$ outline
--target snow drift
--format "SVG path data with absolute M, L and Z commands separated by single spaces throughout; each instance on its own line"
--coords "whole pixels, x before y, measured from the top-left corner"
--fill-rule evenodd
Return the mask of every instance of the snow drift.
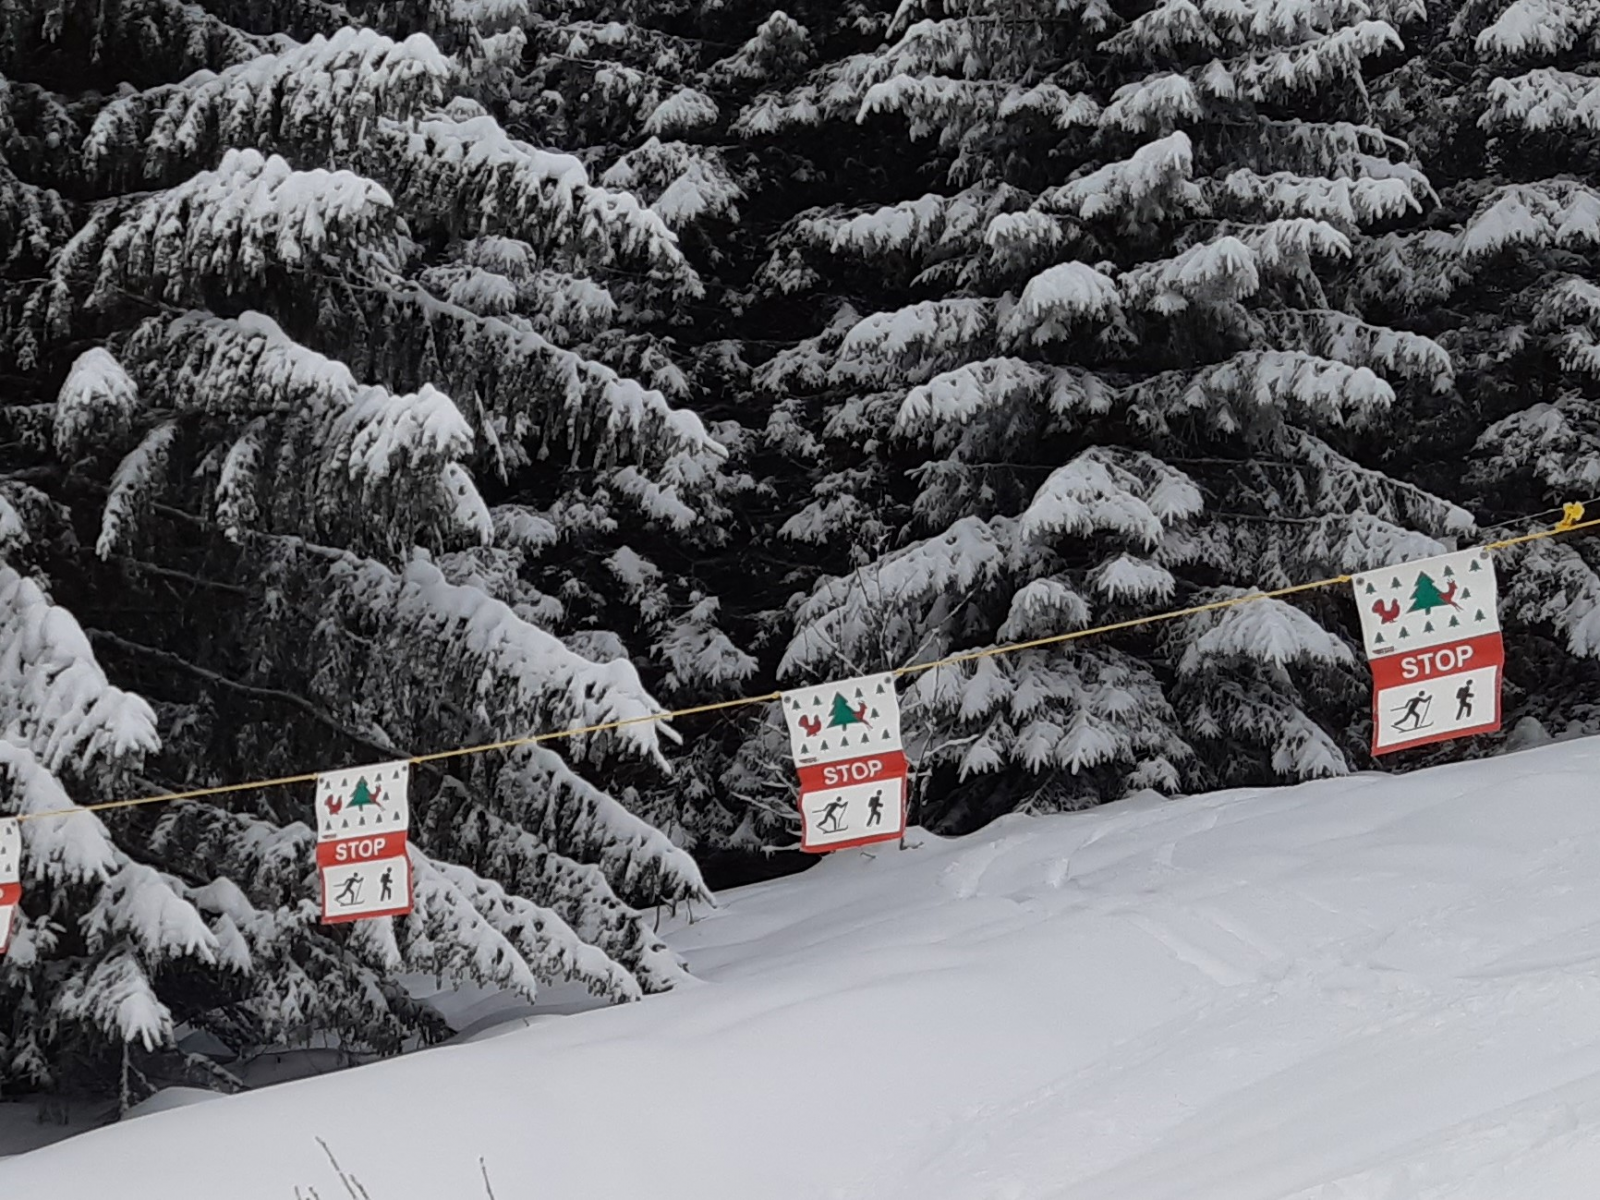
M 113 1177 L 120 1200 L 289 1200 L 297 1186 L 343 1195 L 316 1140 L 321 1137 L 375 1200 L 454 1200 L 482 1195 L 485 1169 L 498 1197 L 811 1200 L 1353 1200 L 1591 1196 L 1600 1156 L 1600 740 L 1586 740 L 1396 778 L 1378 775 L 1169 801 L 1137 799 L 1070 816 L 1005 819 L 973 837 L 947 842 L 913 831 L 914 850 L 838 854 L 802 876 L 725 894 L 720 912 L 670 935 L 706 984 L 616 1009 L 500 1027 L 490 1037 L 367 1068 L 157 1113 L 0 1163 L 0 1196 L 100 1200 Z

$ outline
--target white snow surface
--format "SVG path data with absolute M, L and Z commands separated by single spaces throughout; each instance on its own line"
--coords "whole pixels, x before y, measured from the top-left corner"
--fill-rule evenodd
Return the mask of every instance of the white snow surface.
M 101 1200 L 112 1178 L 119 1200 L 288 1200 L 296 1186 L 344 1196 L 314 1139 L 321 1136 L 374 1200 L 482 1197 L 479 1157 L 499 1198 L 550 1196 L 671 1200 L 1280 1200 L 1590 1198 L 1600 1159 L 1600 740 L 1590 738 L 1399 777 L 1375 775 L 1174 800 L 1140 797 L 1082 814 L 1006 819 L 970 837 L 947 841 L 913 830 L 910 849 L 839 853 L 799 876 L 724 894 L 720 910 L 670 934 L 705 983 L 622 1008 L 496 1024 L 476 1039 L 390 1062 L 161 1111 L 0 1162 L 0 1196 Z

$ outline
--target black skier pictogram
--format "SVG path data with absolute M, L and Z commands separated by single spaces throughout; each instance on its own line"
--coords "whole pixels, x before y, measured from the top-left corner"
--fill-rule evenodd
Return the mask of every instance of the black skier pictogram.
M 1431 704 L 1431 697 L 1427 691 L 1420 691 L 1404 703 L 1401 717 L 1393 723 L 1392 727 L 1397 730 L 1416 731 L 1430 726 L 1427 719 Z M 1411 722 L 1410 726 L 1405 725 L 1407 721 Z
M 358 873 L 347 877 L 335 897 L 335 902 L 342 906 L 350 906 L 360 902 L 360 891 L 364 877 Z
M 833 833 L 842 831 L 843 825 L 840 815 L 847 807 L 847 801 L 841 798 L 835 798 L 825 808 L 819 822 L 819 832 Z

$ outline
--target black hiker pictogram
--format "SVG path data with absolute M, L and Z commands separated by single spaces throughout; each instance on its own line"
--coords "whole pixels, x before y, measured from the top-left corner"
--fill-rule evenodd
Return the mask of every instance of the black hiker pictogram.
M 882 816 L 882 790 L 878 789 L 869 799 L 869 817 L 866 823 L 869 826 L 881 824 Z
M 1457 720 L 1471 717 L 1473 710 L 1473 681 L 1469 678 L 1465 683 L 1455 694 L 1458 703 Z
M 392 888 L 393 868 L 391 867 L 386 869 L 380 878 L 381 892 L 380 900 L 385 901 L 390 900 L 392 896 Z

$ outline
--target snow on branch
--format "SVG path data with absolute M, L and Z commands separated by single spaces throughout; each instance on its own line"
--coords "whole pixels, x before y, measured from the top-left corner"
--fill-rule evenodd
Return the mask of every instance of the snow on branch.
M 603 466 L 619 461 L 630 463 L 662 489 L 702 484 L 710 480 L 727 453 L 692 411 L 672 407 L 660 391 L 623 377 L 607 366 L 557 346 L 533 330 L 497 317 L 484 317 L 415 289 L 386 298 L 373 315 L 379 329 L 394 328 L 395 336 L 382 347 L 387 365 L 410 377 L 436 379 L 450 394 L 476 396 L 493 421 L 493 431 L 512 468 L 526 464 L 528 452 L 540 459 L 563 447 L 574 466 L 587 460 Z M 421 336 L 399 334 L 420 316 L 424 326 Z
M 828 664 L 865 670 L 897 665 L 925 649 L 936 654 L 946 647 L 967 598 L 1000 582 L 1016 539 L 1016 522 L 1002 517 L 989 522 L 970 516 L 961 518 L 940 536 L 913 543 L 885 556 L 868 568 L 849 575 L 823 578 L 797 609 L 793 618 L 795 633 L 778 665 L 779 678 L 793 678 Z
M 1263 175 L 1247 169 L 1237 169 L 1222 179 L 1213 194 L 1216 200 L 1237 206 L 1245 214 L 1275 218 L 1307 218 L 1332 224 L 1344 232 L 1354 233 L 1360 227 L 1421 211 L 1420 201 L 1403 177 L 1329 178 L 1299 175 L 1286 171 Z
M 1032 401 L 1045 392 L 1053 373 L 1051 369 L 1013 357 L 1000 357 L 964 364 L 910 390 L 902 403 L 894 423 L 897 436 L 927 439 L 943 450 L 951 435 L 951 427 L 965 426 L 988 411 L 1007 408 L 1020 401 Z
M 1081 453 L 1070 463 L 1053 471 L 1033 498 L 1020 520 L 1021 536 L 1035 540 L 1071 537 L 1090 539 L 1107 533 L 1152 548 L 1161 543 L 1166 528 L 1198 516 L 1205 506 L 1200 491 L 1188 476 L 1146 453 L 1111 447 L 1095 447 Z
M 578 863 L 552 850 L 535 835 L 480 807 L 470 806 L 458 814 L 450 835 L 457 855 L 468 855 L 468 864 L 481 877 L 498 879 L 509 892 L 560 915 L 577 936 L 628 971 L 645 993 L 663 992 L 685 983 L 690 978 L 681 960 L 651 932 L 643 916 L 619 901 L 597 867 Z
M 1527 184 L 1507 184 L 1493 190 L 1467 222 L 1459 237 L 1460 252 L 1468 257 L 1488 256 L 1517 245 L 1534 249 L 1557 246 L 1576 248 L 1600 244 L 1600 192 L 1573 180 L 1554 179 Z
M 1506 585 L 1505 606 L 1529 622 L 1547 624 L 1564 639 L 1570 653 L 1581 658 L 1600 659 L 1600 574 L 1576 545 L 1548 541 L 1527 547 Z
M 154 713 L 144 699 L 110 685 L 79 625 L 68 610 L 54 605 L 35 582 L 0 563 L 0 730 L 38 758 L 43 770 L 80 777 L 114 777 L 122 769 L 136 769 L 146 755 L 160 748 Z
M 1048 191 L 1040 197 L 1039 206 L 1047 211 L 1070 211 L 1086 221 L 1116 217 L 1124 228 L 1146 226 L 1172 216 L 1186 216 L 1206 211 L 1203 189 L 1193 181 L 1193 146 L 1187 134 L 1179 131 L 1141 146 L 1129 159 L 1110 163 L 1085 176 Z
M 652 137 L 623 154 L 603 174 L 600 181 L 610 188 L 621 189 L 647 202 L 649 211 L 659 217 L 670 230 L 677 231 L 704 219 L 719 218 L 738 220 L 737 202 L 746 195 L 726 164 L 719 149 Z
M 1177 669 L 1184 674 L 1194 674 L 1210 659 L 1244 658 L 1279 667 L 1300 663 L 1345 664 L 1355 660 L 1348 646 L 1295 606 L 1276 599 L 1264 598 L 1188 618 L 1187 645 Z M 1252 594 L 1244 589 L 1222 588 L 1196 599 L 1200 602 L 1228 599 L 1241 599 Z
M 1173 258 L 1142 264 L 1123 275 L 1119 282 L 1127 304 L 1163 314 L 1182 312 L 1193 302 L 1208 304 L 1224 303 L 1253 295 L 1260 288 L 1259 255 L 1239 237 L 1226 235 L 1212 241 L 1191 247 Z
M 702 91 L 691 87 L 681 87 L 654 107 L 644 121 L 642 131 L 651 137 L 672 136 L 715 124 L 720 114 L 716 102 Z
M 758 27 L 755 33 L 733 53 L 719 60 L 710 67 L 707 77 L 711 82 L 724 85 L 765 82 L 777 74 L 797 69 L 807 64 L 815 53 L 809 30 L 780 9 L 771 13 Z
M 1042 116 L 1053 129 L 1093 128 L 1101 114 L 1097 102 L 1082 93 L 1070 93 L 1053 84 L 1041 83 L 1025 91 L 1003 81 L 898 73 L 868 87 L 855 118 L 859 124 L 874 115 L 893 114 L 906 118 L 908 135 L 916 141 L 937 134 L 940 146 L 947 149 L 969 144 L 982 135 L 993 135 L 1001 124 L 1028 115 Z
M 498 813 L 552 845 L 560 845 L 566 856 L 598 867 L 617 896 L 634 907 L 693 900 L 712 902 L 694 859 L 658 830 L 629 812 L 613 798 L 581 777 L 554 751 L 538 745 L 518 748 L 495 774 L 493 793 Z
M 1540 68 L 1513 78 L 1496 78 L 1489 85 L 1489 106 L 1479 120 L 1480 127 L 1491 128 L 1498 124 L 1514 125 L 1531 132 L 1555 130 L 1592 133 L 1600 130 L 1600 78 L 1549 68 Z
M 1591 36 L 1600 17 L 1600 10 L 1586 0 L 1515 0 L 1476 39 L 1475 47 L 1481 55 L 1497 55 L 1509 58 L 1553 56 L 1572 49 L 1580 39 Z
M 588 278 L 541 267 L 534 247 L 521 240 L 493 235 L 460 242 L 453 249 L 454 260 L 424 269 L 419 280 L 426 289 L 448 303 L 468 310 L 479 316 L 506 316 L 514 312 L 530 322 L 536 332 L 559 341 L 574 341 L 595 336 L 615 323 L 619 309 L 618 301 L 604 285 Z
M 374 132 L 374 151 L 385 177 L 405 180 L 404 195 L 408 209 L 421 208 L 457 237 L 501 234 L 524 239 L 555 256 L 548 265 L 564 269 L 643 265 L 677 294 L 699 297 L 704 291 L 666 222 L 630 194 L 592 185 L 583 164 L 573 156 L 540 150 L 513 138 L 488 115 L 458 119 L 441 115 L 407 122 L 382 121 Z
M 92 443 L 117 445 L 128 435 L 140 405 L 137 386 L 117 360 L 105 348 L 95 347 L 84 352 L 75 360 L 58 395 L 53 422 L 53 440 L 58 453 L 71 460 L 84 452 Z
M 1364 366 L 1356 367 L 1300 351 L 1247 350 L 1224 362 L 1206 367 L 1194 373 L 1176 372 L 1155 376 L 1131 386 L 1125 393 L 1128 403 L 1147 421 L 1160 428 L 1179 415 L 1202 412 L 1223 433 L 1245 432 L 1253 443 L 1269 443 L 1291 437 L 1285 422 L 1292 420 L 1337 427 L 1358 424 L 1389 408 L 1394 402 L 1393 387 Z
M 1593 495 L 1600 487 L 1600 430 L 1594 421 L 1592 401 L 1575 395 L 1528 407 L 1491 425 L 1479 437 L 1474 449 L 1475 462 L 1469 478 L 1478 483 L 1501 483 L 1525 474 L 1531 475 L 1546 493 L 1562 497 Z
M 1313 508 L 1351 514 L 1366 513 L 1403 528 L 1429 530 L 1441 537 L 1463 538 L 1478 532 L 1472 513 L 1413 484 L 1362 466 L 1343 455 L 1306 429 L 1288 430 L 1279 448 L 1287 457 L 1312 467 L 1318 488 Z
M 410 545 L 418 528 L 435 527 L 443 539 L 490 537 L 486 505 L 458 464 L 472 452 L 474 432 L 449 398 L 426 384 L 413 394 L 397 395 L 382 387 L 359 385 L 346 366 L 295 343 L 268 316 L 248 311 L 233 319 L 189 312 L 177 318 L 153 317 L 131 332 L 123 352 L 148 394 L 159 396 L 171 409 L 250 422 L 223 435 L 234 438 L 216 482 L 218 516 L 235 537 L 252 526 L 352 547 L 383 547 L 393 551 Z
M 1235 756 L 1241 748 L 1254 744 L 1267 750 L 1273 771 L 1281 777 L 1299 780 L 1343 776 L 1351 769 L 1335 740 L 1305 712 L 1298 694 L 1283 679 L 1241 678 L 1218 674 L 1206 674 L 1195 701 L 1185 714 L 1186 724 L 1196 735 L 1233 746 Z
M 1156 64 L 1169 63 L 1200 54 L 1211 56 L 1223 49 L 1223 41 L 1210 19 L 1193 0 L 1160 0 L 1153 7 L 1136 17 L 1116 33 L 1101 43 L 1103 49 L 1119 57 Z M 1221 6 L 1207 6 L 1215 10 Z
M 628 661 L 593 662 L 568 649 L 559 639 L 519 619 L 511 608 L 478 589 L 450 584 L 436 567 L 418 559 L 397 573 L 374 561 L 344 555 L 327 573 L 325 602 L 332 602 L 390 644 L 408 647 L 420 670 L 403 665 L 389 685 L 398 692 L 384 703 L 400 710 L 417 697 L 397 694 L 409 676 L 416 676 L 410 686 L 429 696 L 449 695 L 466 710 L 478 712 L 501 737 L 626 720 L 638 721 L 617 730 L 563 743 L 580 757 L 590 744 L 616 747 L 665 767 L 658 722 L 636 720 L 661 711 Z
M 53 248 L 70 233 L 73 223 L 65 202 L 56 191 L 25 182 L 13 173 L 0 152 L 0 264 L 13 269 L 32 260 L 43 262 Z M 0 129 L 0 145 L 4 145 L 4 131 Z M 0 77 L 0 89 L 5 86 L 5 80 Z
M 95 546 L 96 555 L 106 560 L 134 539 L 142 518 L 155 497 L 166 488 L 170 453 L 178 432 L 177 421 L 165 421 L 151 428 L 137 445 L 124 456 L 113 475 L 102 514 L 100 531 Z
M 103 881 L 93 901 L 79 921 L 89 951 L 96 954 L 126 940 L 139 947 L 143 960 L 152 964 L 188 958 L 208 964 L 214 961 L 217 944 L 202 916 L 181 894 L 182 883 L 144 864 L 134 862 L 119 854 L 117 866 Z
M 217 169 L 199 173 L 175 187 L 148 196 L 125 208 L 114 205 L 100 210 L 61 252 L 54 272 L 67 287 L 86 277 L 96 281 L 91 303 L 113 304 L 123 291 L 202 309 L 208 296 L 228 297 L 261 287 L 273 272 L 316 270 L 325 266 L 346 270 L 372 286 L 395 281 L 404 255 L 398 217 L 389 194 L 381 186 L 348 171 L 294 171 L 284 159 L 250 150 L 228 150 Z
M 1256 314 L 1281 348 L 1307 352 L 1347 364 L 1418 381 L 1437 393 L 1448 391 L 1455 379 L 1454 364 L 1448 352 L 1436 341 L 1421 334 L 1368 324 L 1355 316 L 1332 309 L 1286 309 Z
M 87 972 L 75 973 L 64 980 L 54 992 L 47 1017 L 52 1023 L 95 1026 L 111 1042 L 140 1043 L 148 1052 L 172 1042 L 174 1031 L 173 1013 L 158 998 L 149 977 L 130 950 L 120 950 L 96 962 Z
M 1100 126 L 1139 135 L 1170 135 L 1178 124 L 1198 120 L 1202 113 L 1201 101 L 1192 82 L 1184 76 L 1172 73 L 1160 73 L 1118 88 L 1101 116 Z
M 398 43 L 371 29 L 343 28 L 329 37 L 318 35 L 305 44 L 262 55 L 218 73 L 201 71 L 180 83 L 118 97 L 100 111 L 84 144 L 85 162 L 92 172 L 133 181 L 171 182 L 198 164 L 214 161 L 224 149 L 250 147 L 260 151 L 318 158 L 359 156 L 381 117 L 405 116 L 444 102 L 452 64 L 425 34 L 417 33 Z
M 617 1004 L 643 998 L 640 986 L 628 972 L 595 947 L 585 943 L 557 913 L 515 894 L 461 866 L 427 858 L 412 848 L 412 863 L 421 862 L 417 878 L 428 883 L 418 891 L 419 908 L 404 920 L 408 926 L 420 923 L 428 930 L 427 943 L 435 946 L 443 932 L 459 943 L 476 942 L 472 974 L 483 983 L 515 987 L 531 997 L 530 981 L 579 982 L 594 996 Z M 417 953 L 408 954 L 408 965 L 419 969 L 444 967 L 446 956 L 434 952 L 425 964 Z M 479 919 L 474 922 L 462 906 L 468 904 Z
M 869 382 L 908 379 L 916 383 L 957 365 L 994 340 L 996 307 L 992 300 L 964 298 L 919 302 L 896 311 L 871 314 L 852 327 L 842 340 L 832 374 L 843 382 Z
M 1361 74 L 1364 60 L 1405 48 L 1397 31 L 1386 21 L 1362 20 L 1284 49 L 1249 57 L 1231 64 L 1230 96 L 1233 86 L 1256 102 L 1271 102 L 1318 89 L 1350 87 Z
M 1008 338 L 1037 345 L 1065 340 L 1087 322 L 1113 321 L 1121 314 L 1121 297 L 1117 282 L 1094 267 L 1082 262 L 1066 262 L 1047 268 L 1028 281 L 1019 300 L 1001 323 L 1001 333 Z
M 69 797 L 59 780 L 30 749 L 9 737 L 0 737 L 0 782 L 5 783 L 6 815 L 26 815 L 32 818 L 23 824 L 26 876 L 59 891 L 70 884 L 99 883 L 109 878 L 122 859 L 100 817 L 78 811 L 79 806 Z

